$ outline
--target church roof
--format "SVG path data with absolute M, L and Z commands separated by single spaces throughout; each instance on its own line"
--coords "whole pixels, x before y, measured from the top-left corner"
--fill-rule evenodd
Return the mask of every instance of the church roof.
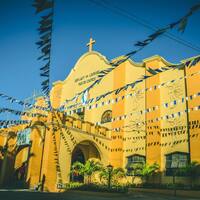
M 164 59 L 162 56 L 158 55 L 154 55 L 152 56 L 144 59 L 140 62 L 136 62 L 133 60 L 129 58 L 126 62 L 129 62 L 136 67 L 145 67 L 145 63 L 150 62 L 154 60 L 159 60 L 163 62 L 166 66 L 172 66 L 178 65 L 182 63 L 184 63 L 198 56 L 196 56 L 182 60 L 181 59 L 180 63 L 172 63 Z M 107 59 L 107 57 L 103 55 L 99 52 L 95 51 L 90 51 L 85 53 L 84 53 L 77 61 L 74 66 L 69 73 L 64 81 L 66 80 L 68 76 L 70 76 L 73 72 L 77 70 L 77 66 L 79 66 L 79 63 L 83 60 L 88 56 L 92 55 L 96 55 L 101 59 L 107 64 L 109 65 L 110 63 L 111 62 L 119 60 L 124 57 L 123 56 L 123 55 L 117 57 L 112 59 L 111 60 Z M 64 82 L 60 80 L 59 80 L 55 82 L 54 81 L 53 85 L 58 84 Z

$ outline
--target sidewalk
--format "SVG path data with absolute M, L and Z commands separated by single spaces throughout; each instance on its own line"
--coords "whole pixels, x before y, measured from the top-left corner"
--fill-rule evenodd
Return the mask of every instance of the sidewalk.
M 140 193 L 145 193 L 149 194 L 148 193 L 156 195 L 156 194 L 160 195 L 158 194 L 170 196 L 172 197 L 173 196 L 185 198 L 191 198 L 200 199 L 200 191 L 182 190 L 176 190 L 176 191 L 173 189 L 162 189 L 146 188 L 129 188 L 128 192 L 129 194 Z M 175 194 L 176 192 L 176 196 Z

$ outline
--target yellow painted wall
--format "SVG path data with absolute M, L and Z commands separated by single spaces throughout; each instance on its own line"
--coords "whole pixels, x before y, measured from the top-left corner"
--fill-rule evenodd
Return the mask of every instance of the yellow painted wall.
M 198 123 L 200 122 L 200 110 L 191 110 L 189 114 L 189 121 L 191 122 L 189 127 L 190 141 L 191 160 L 195 161 L 200 162 L 200 153 L 199 149 L 200 143 L 200 127 Z M 199 82 L 200 78 L 200 74 L 195 74 L 197 75 L 191 76 L 187 79 L 187 86 L 188 96 L 190 96 L 200 92 L 200 86 Z M 189 108 L 193 108 L 200 105 L 200 96 L 196 97 L 193 97 L 191 100 L 189 97 L 188 102 L 188 106 Z M 190 68 L 187 68 L 186 71 L 186 75 L 188 75 L 199 72 L 200 70 L 200 65 L 198 62 L 198 64 Z
M 157 163 L 161 166 L 161 150 L 160 145 L 159 145 L 161 141 L 160 134 L 158 134 L 156 130 L 155 132 L 155 127 L 160 127 L 160 121 L 156 122 L 148 122 L 148 120 L 151 120 L 156 118 L 160 116 L 160 110 L 159 108 L 153 112 L 146 113 L 146 120 L 147 124 L 146 125 L 146 130 L 150 130 L 147 128 L 152 127 L 151 131 L 147 131 L 146 138 L 146 162 L 150 164 Z M 146 91 L 145 97 L 146 105 L 146 109 L 148 108 L 152 108 L 157 105 L 159 106 L 160 104 L 160 98 L 161 98 L 159 89 L 155 90 L 153 89 L 154 85 L 157 85 L 161 83 L 159 74 L 152 77 L 153 78 L 146 79 L 145 86 L 145 88 L 151 88 L 151 90 Z M 148 68 L 156 69 L 161 67 L 161 61 L 159 57 L 158 57 L 153 58 L 148 60 L 145 60 L 145 67 Z M 149 75 L 147 71 L 145 75 Z

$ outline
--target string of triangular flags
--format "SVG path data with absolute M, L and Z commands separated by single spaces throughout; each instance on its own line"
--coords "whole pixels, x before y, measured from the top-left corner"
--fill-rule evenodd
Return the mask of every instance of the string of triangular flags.
M 146 130 L 142 130 L 145 134 L 145 136 L 137 136 L 132 138 L 135 139 L 143 139 L 139 137 L 146 137 L 146 135 L 152 135 L 156 134 L 161 135 L 164 137 L 165 136 L 167 136 L 167 133 L 161 130 L 165 129 L 169 129 L 167 128 L 160 128 L 160 126 L 156 126 L 158 127 L 158 130 L 151 131 L 148 129 L 149 127 L 148 125 Z M 186 130 L 187 126 L 176 126 L 172 128 L 170 128 L 170 132 L 168 132 L 168 135 L 169 135 L 175 132 L 176 133 L 177 131 L 178 135 L 185 133 L 185 128 Z M 139 129 L 135 131 L 138 133 L 138 134 L 142 131 Z M 127 132 L 132 132 L 131 130 L 129 131 L 124 131 Z
M 42 83 L 42 90 L 46 96 L 49 96 L 49 74 L 50 58 L 51 41 L 52 27 L 52 20 L 53 12 L 52 12 L 47 15 L 42 17 L 42 19 L 40 22 L 41 25 L 39 29 L 41 37 L 41 41 L 40 41 L 36 44 L 41 48 L 42 56 L 37 59 L 41 60 L 40 59 L 49 61 L 49 62 L 47 62 L 45 66 L 40 69 L 41 71 L 41 76 L 46 78 Z M 35 0 L 35 2 L 34 6 L 35 6 L 37 11 L 36 12 L 38 13 L 51 8 L 53 11 L 53 1 L 39 0 Z M 184 29 L 179 27 L 179 29 L 183 31 L 185 28 L 188 17 L 195 11 L 200 8 L 198 7 L 193 7 L 189 14 L 188 14 L 178 23 L 172 25 L 174 26 L 170 28 L 172 28 L 178 25 L 182 24 L 182 27 L 184 27 Z M 126 60 L 131 56 L 136 53 L 135 51 L 125 55 L 126 57 L 123 59 L 114 63 L 111 63 L 112 66 L 116 67 L 120 64 Z M 144 40 L 143 43 L 137 41 L 137 45 L 135 43 L 135 46 L 141 46 L 140 50 L 149 43 L 150 40 Z M 100 82 L 100 80 L 105 76 L 99 76 L 100 79 L 97 81 L 84 91 L 85 92 L 92 88 L 95 85 Z M 112 70 L 109 70 L 105 71 L 103 72 L 105 75 Z M 17 120 L 8 120 L 13 123 L 17 123 Z M 19 124 L 23 124 L 23 120 L 18 120 Z M 152 42 L 157 36 L 153 35 L 155 36 L 153 37 L 152 35 Z M 155 72 L 150 69 L 152 73 L 152 75 L 155 75 Z M 200 62 L 197 58 L 195 62 Z M 177 68 L 175 69 L 179 69 L 181 67 L 176 66 Z M 162 35 L 159 31 L 158 35 Z M 14 99 L 7 99 L 11 101 Z M 148 78 L 149 77 L 144 77 L 144 79 Z M 0 122 L 4 121 L 6 120 L 0 120 L 2 121 Z M 21 103 L 21 101 L 17 103 Z M 6 125 L 10 125 L 8 124 L 6 123 Z
M 147 123 L 151 123 L 158 122 L 162 120 L 167 120 L 172 119 L 183 116 L 184 114 L 189 113 L 192 111 L 199 111 L 200 109 L 200 105 L 196 106 L 195 106 L 191 108 L 185 109 L 184 111 L 180 111 L 170 114 L 165 115 L 160 117 L 156 117 L 152 119 L 147 120 L 138 122 L 136 125 L 139 126 L 143 125 L 147 125 Z M 121 128 L 125 128 L 130 126 L 128 125 L 124 126 L 122 126 L 111 129 L 109 129 L 117 132 L 121 131 Z
M 0 120 L 0 128 L 6 128 L 13 125 L 21 125 L 29 123 L 31 123 L 31 121 L 29 120 Z
M 175 22 L 173 22 L 163 28 L 161 28 L 157 30 L 152 34 L 148 36 L 145 40 L 139 41 L 137 41 L 134 45 L 135 47 L 139 47 L 139 48 L 133 51 L 128 53 L 123 56 L 118 60 L 114 60 L 114 61 L 110 63 L 112 67 L 109 68 L 100 72 L 99 77 L 98 75 L 99 79 L 95 81 L 94 85 L 92 85 L 92 87 L 96 84 L 100 82 L 104 76 L 111 72 L 114 69 L 122 63 L 129 59 L 132 56 L 143 49 L 144 47 L 148 45 L 160 36 L 167 32 L 168 31 L 174 28 L 178 28 L 178 31 L 183 32 L 184 32 L 185 28 L 186 28 L 187 22 L 189 18 L 192 14 L 200 9 L 200 3 L 199 3 L 196 5 L 192 6 L 188 12 L 181 18 Z M 184 64 L 180 64 L 180 66 L 176 66 L 176 68 L 182 68 Z M 167 68 L 163 68 L 163 70 L 168 70 Z M 90 90 L 90 87 L 89 88 Z
M 177 28 L 178 26 L 178 31 L 183 32 L 184 32 L 185 29 L 187 24 L 188 19 L 192 14 L 200 9 L 200 4 L 199 4 L 192 6 L 188 12 L 181 18 L 175 22 L 171 23 L 165 27 L 160 29 L 159 29 L 152 34 L 147 37 L 148 38 L 142 41 L 138 41 L 133 45 L 140 48 L 138 48 L 138 49 L 128 53 L 123 56 L 118 60 L 116 61 L 110 62 L 111 67 L 105 70 L 103 70 L 99 73 L 98 78 L 98 79 L 87 88 L 77 94 L 79 96 L 90 90 L 92 88 L 97 84 L 99 84 L 102 79 L 109 73 L 112 71 L 118 66 L 127 60 L 132 56 L 143 49 L 143 48 L 149 44 L 157 38 L 168 31 L 174 28 Z M 170 66 L 173 67 L 175 69 L 182 69 L 185 65 L 184 63 L 180 63 L 182 64 Z M 156 74 L 170 69 L 169 67 L 163 67 L 162 70 L 158 70 L 157 69 Z M 149 71 L 150 73 L 155 75 L 154 72 L 156 70 L 149 69 Z M 199 59 L 195 59 L 192 63 L 199 62 L 200 57 Z M 67 102 L 73 100 L 77 97 L 70 98 L 72 99 L 67 100 Z M 186 64 L 186 67 L 190 62 L 189 60 Z
M 131 132 L 136 131 L 138 133 L 145 132 L 145 135 L 153 135 L 155 134 L 162 135 L 162 137 L 166 137 L 175 134 L 173 135 L 178 135 L 186 133 L 187 128 L 192 129 L 198 129 L 200 128 L 200 124 L 198 120 L 188 121 L 188 126 L 175 126 L 168 128 L 170 127 L 164 128 L 159 128 L 161 127 L 157 125 L 152 126 L 148 126 L 147 124 L 147 129 L 145 130 L 140 129 L 134 130 L 131 128 L 135 125 L 129 125 L 125 126 L 128 127 L 132 129 L 128 131 L 122 128 L 121 130 L 124 132 Z M 110 137 L 113 139 L 117 139 L 116 138 L 125 140 L 126 137 L 123 137 L 123 138 L 119 135 L 115 136 Z M 144 139 L 142 138 L 147 136 L 137 136 L 132 138 L 137 140 L 140 139 Z M 130 136 L 129 141 L 131 138 Z
M 0 97 L 10 102 L 11 103 L 16 103 L 22 106 L 26 107 L 30 109 L 33 108 L 45 111 L 48 111 L 49 109 L 45 107 L 38 106 L 28 103 L 25 102 L 21 100 L 19 100 L 15 98 L 2 93 L 0 93 Z
M 111 148 L 109 147 L 103 142 L 97 138 L 95 138 L 95 140 L 100 146 L 104 147 L 105 150 L 112 152 L 127 152 L 131 151 L 130 152 L 142 150 L 145 150 L 145 147 L 141 147 L 141 144 L 140 147 L 127 149 L 119 148 L 120 147 L 116 148 Z M 147 143 L 148 148 L 149 147 L 154 145 L 154 146 L 158 145 L 159 146 L 165 146 L 170 145 L 168 146 L 174 145 L 172 146 L 177 145 L 181 143 L 185 143 L 188 142 L 188 139 L 182 139 L 180 140 L 176 140 L 172 142 L 159 143 L 161 142 L 159 141 L 152 141 Z M 195 134 L 194 134 L 190 136 L 191 138 L 198 137 L 199 133 Z M 142 139 L 144 139 L 145 142 L 146 137 Z
M 56 170 L 56 171 L 58 175 L 58 183 L 61 184 L 62 184 L 62 178 L 60 165 L 59 160 L 59 155 L 57 146 L 56 141 L 55 131 L 56 131 L 54 127 L 52 127 L 52 140 L 54 145 L 54 149 L 53 151 L 55 159 L 54 157 L 55 164 Z
M 198 57 L 195 57 L 189 60 L 184 63 L 183 63 L 172 65 L 171 66 L 166 68 L 167 67 L 162 67 L 158 69 L 156 69 L 148 68 L 147 70 L 151 75 L 155 75 L 162 72 L 166 71 L 172 68 L 172 69 L 176 69 L 180 70 L 184 68 L 185 67 L 191 68 L 192 67 L 196 65 L 200 60 L 200 56 L 196 56 Z
M 42 66 L 40 69 L 40 76 L 44 79 L 41 84 L 41 89 L 45 96 L 45 98 L 50 108 L 51 108 L 50 103 L 49 96 L 50 88 L 49 84 L 50 80 L 50 69 L 51 57 L 52 37 L 53 18 L 54 12 L 54 1 L 52 0 L 35 0 L 34 4 L 32 5 L 34 6 L 36 10 L 36 14 L 46 13 L 44 14 L 46 15 L 41 16 L 41 20 L 39 22 L 39 26 L 38 30 L 39 34 L 40 37 L 38 42 L 36 42 L 36 44 L 40 50 L 41 54 L 41 56 L 37 59 L 46 63 Z
M 7 108 L 0 108 L 0 113 L 9 112 L 9 113 L 21 116 L 36 117 L 46 117 L 48 116 L 40 113 L 33 113 L 29 112 L 21 111 L 16 110 Z
M 54 118 L 57 122 L 57 124 L 60 130 L 60 133 L 61 137 L 63 140 L 68 153 L 71 155 L 72 151 L 66 137 L 64 136 L 67 135 L 69 135 L 70 139 L 70 140 L 73 144 L 75 147 L 76 143 L 75 138 L 73 137 L 71 132 L 68 127 L 62 124 L 60 124 L 56 116 L 54 116 Z M 64 134 L 62 130 L 63 126 L 65 129 L 65 134 Z
M 60 132 L 61 138 L 63 139 L 64 143 L 69 154 L 71 155 L 72 151 L 66 137 L 65 138 L 65 134 L 61 131 Z M 75 144 L 77 143 L 74 143 L 74 139 L 73 142 L 70 138 L 70 142 L 71 140 L 75 146 Z M 68 129 L 66 133 L 69 135 L 69 131 Z
M 97 143 L 105 149 L 105 150 L 110 151 L 111 149 L 108 144 L 106 145 L 107 144 L 102 141 L 103 138 L 98 138 L 94 136 L 93 137 L 93 138 L 95 141 Z
M 42 55 L 37 59 L 44 61 L 48 61 L 47 62 L 41 69 L 40 67 L 41 72 L 41 76 L 46 77 L 46 78 L 42 83 L 42 89 L 44 93 L 45 93 L 47 97 L 49 94 L 49 76 L 50 56 L 51 44 L 52 34 L 53 12 L 54 3 L 53 1 L 43 0 L 35 0 L 35 2 L 33 5 L 36 9 L 37 14 L 50 9 L 51 11 L 46 15 L 41 17 L 40 26 L 38 30 L 39 30 L 40 37 L 40 41 L 36 43 L 41 51 Z M 199 3 L 198 5 L 192 7 L 188 13 L 182 18 L 176 22 L 169 25 L 163 29 L 158 29 L 155 33 L 150 35 L 147 39 L 141 42 L 138 42 L 134 45 L 140 47 L 139 50 L 148 44 L 166 31 L 175 27 L 179 26 L 179 30 L 183 32 L 186 26 L 188 18 L 195 12 L 200 8 L 200 7 Z M 25 106 L 32 107 L 33 105 L 26 103 L 22 101 L 19 101 L 16 99 L 0 93 L 0 97 L 1 96 L 5 98 L 11 102 L 15 102 Z M 111 65 L 115 67 L 117 66 L 126 60 L 130 56 L 136 53 L 137 52 L 133 51 L 125 55 L 125 58 L 121 60 L 114 63 L 111 62 Z M 107 74 L 107 73 L 111 71 L 108 69 L 101 72 L 104 73 L 99 75 L 100 79 L 84 91 L 87 91 L 96 84 L 103 78 L 103 76 Z M 199 62 L 200 57 L 196 57 L 193 61 L 188 61 L 185 65 L 190 67 L 194 65 L 198 62 Z M 166 68 L 164 68 L 160 71 L 156 70 L 152 71 L 152 69 L 149 69 L 150 73 L 154 75 L 164 70 L 169 70 Z M 44 110 L 47 108 L 41 108 L 43 107 L 36 106 L 36 108 L 40 108 L 40 109 Z M 181 68 L 179 66 L 172 66 L 177 69 Z M 183 64 L 181 64 L 181 67 L 183 67 Z M 121 88 L 117 91 L 122 90 Z M 148 77 L 144 77 L 145 79 Z M 47 102 L 50 103 L 50 101 Z
M 180 112 L 174 113 L 167 115 L 164 116 L 160 118 L 157 118 L 149 120 L 146 122 L 152 123 L 161 120 L 166 120 L 177 117 L 181 117 L 185 112 L 196 111 L 200 109 L 200 106 L 195 106 L 192 108 L 184 110 L 184 112 Z M 158 106 L 156 106 L 152 108 L 154 109 L 146 109 L 142 111 L 138 111 L 132 112 L 128 114 L 117 116 L 111 118 L 111 122 L 113 121 L 117 121 L 126 119 L 134 114 L 142 114 L 147 112 L 151 112 L 154 111 L 160 107 Z M 181 102 L 183 103 L 184 101 L 188 101 L 188 99 L 192 99 L 197 97 L 200 96 L 200 92 L 196 92 L 198 93 L 191 95 L 188 97 L 183 97 L 177 100 L 173 100 L 170 104 L 168 103 L 163 103 L 162 105 L 167 108 L 169 104 L 171 107 L 173 102 L 173 105 L 179 105 L 177 104 Z M 114 129 L 115 131 L 119 131 L 123 129 L 118 127 Z M 143 124 L 144 126 L 144 122 L 142 123 L 136 124 L 136 127 L 138 124 L 138 126 Z M 100 126 L 101 122 L 97 122 L 97 126 L 99 124 Z M 129 126 L 124 126 L 127 127 L 131 127 Z M 131 126 L 133 126 L 132 124 Z M 137 131 L 136 129 L 135 131 Z M 144 129 L 143 131 L 145 131 Z
M 109 94 L 116 92 L 115 93 L 115 95 L 119 94 L 121 91 L 126 90 L 127 90 L 127 88 L 131 86 L 133 88 L 136 84 L 141 82 L 146 79 L 152 77 L 150 76 L 142 76 L 144 77 L 140 79 L 135 81 L 135 82 L 130 83 L 120 88 L 114 90 L 110 92 L 108 92 L 108 94 L 104 94 L 101 96 L 96 97 L 96 101 L 98 101 L 102 98 L 103 98 Z M 149 90 L 150 92 L 153 88 L 154 90 L 156 89 L 160 89 L 160 87 L 165 85 L 171 83 L 175 82 L 177 80 L 181 80 L 181 79 L 189 77 L 194 75 L 199 74 L 199 72 L 195 72 L 195 73 L 184 76 L 186 77 L 181 77 L 176 79 L 170 80 L 172 81 L 167 81 L 167 82 L 152 86 L 152 87 L 144 89 L 147 91 Z M 193 58 L 187 62 L 191 62 L 197 64 L 200 60 L 200 56 Z M 161 72 L 165 72 L 162 69 L 164 68 L 160 68 L 158 69 L 157 70 L 157 71 Z M 143 92 L 145 90 L 143 89 L 139 91 Z M 155 73 L 153 74 L 152 75 L 152 76 L 156 74 Z M 168 68 L 171 69 L 171 67 Z
M 145 147 L 141 147 L 141 144 L 140 147 L 127 149 L 119 148 L 111 148 L 106 145 L 103 141 L 98 138 L 94 137 L 94 139 L 99 145 L 103 147 L 108 151 L 115 152 L 119 151 L 126 152 L 130 152 L 142 150 L 145 150 Z M 160 141 L 151 140 L 151 141 L 146 143 L 147 147 L 153 146 L 159 145 L 157 146 L 162 146 L 173 145 L 171 146 L 177 145 L 181 143 L 184 143 L 190 141 L 187 139 L 183 139 L 179 140 L 175 140 L 167 142 L 160 143 Z M 147 137 L 146 135 L 144 136 L 140 136 L 132 137 L 134 138 L 128 137 L 129 142 L 132 139 L 137 139 L 137 142 L 140 139 L 145 141 Z M 194 139 L 198 137 L 199 133 L 195 133 L 190 135 L 190 138 Z M 120 138 L 124 141 L 126 140 L 124 136 L 123 138 Z M 112 140 L 116 138 L 113 138 L 117 136 L 112 136 L 112 138 Z M 165 134 L 163 137 L 166 136 Z M 183 132 L 186 133 L 186 131 Z M 172 135 L 172 133 L 169 134 Z M 119 137 L 117 138 L 118 139 L 119 139 Z
M 167 142 L 160 143 L 162 142 L 158 141 L 152 140 L 151 141 L 146 143 L 146 145 L 147 147 L 159 145 L 157 146 L 168 146 L 166 145 L 172 146 L 177 145 L 181 143 L 185 143 L 189 141 L 188 139 L 182 139 L 180 140 L 175 140 Z M 109 148 L 104 142 L 100 141 L 98 140 L 100 139 L 95 138 L 96 142 L 98 142 L 103 148 L 104 146 L 106 150 L 113 152 L 121 151 L 124 152 L 143 150 L 145 150 L 145 147 L 141 147 L 141 144 L 140 147 L 127 149 L 119 148 L 120 147 L 116 148 Z M 199 133 L 195 133 L 190 135 L 190 138 L 194 139 L 198 137 Z M 145 136 L 141 137 L 139 138 L 145 141 L 147 137 Z M 138 139 L 139 137 L 137 137 L 137 141 Z
M 200 74 L 200 71 L 197 71 L 197 72 L 187 75 L 183 77 L 178 77 L 180 78 L 175 79 L 155 85 L 149 88 L 137 90 L 133 92 L 129 93 L 125 95 L 119 96 L 115 98 L 110 99 L 104 102 L 104 101 L 92 105 L 88 105 L 95 102 L 102 97 L 104 94 L 94 98 L 88 100 L 85 106 L 85 109 L 88 110 L 94 109 L 96 108 L 105 106 L 110 104 L 114 104 L 119 102 L 127 98 L 129 98 L 137 96 L 138 94 L 142 94 L 145 91 L 153 91 L 159 89 L 160 89 L 165 86 L 166 86 L 171 83 L 174 83 L 181 80 L 185 78 L 185 79 L 190 77 L 196 75 Z M 65 114 L 68 115 L 75 113 L 80 113 L 83 108 L 82 104 L 80 103 L 76 103 L 78 104 L 74 104 L 67 107 L 67 112 L 64 111 L 64 107 L 63 110 Z M 190 95 L 189 97 L 183 97 L 178 100 L 173 100 L 172 102 L 168 102 L 164 103 L 163 104 L 164 107 L 168 107 L 168 105 L 175 105 L 181 101 L 179 100 L 184 101 L 181 99 L 185 98 L 186 100 L 196 98 L 194 97 L 199 96 L 199 93 L 195 93 L 197 94 Z M 151 108 L 147 108 L 146 111 L 138 111 L 138 113 L 143 112 L 150 112 L 151 110 L 155 111 L 154 110 L 158 109 L 158 105 Z M 77 108 L 72 110 L 73 106 Z M 82 107 L 77 107 L 80 106 Z
M 178 103 L 185 103 L 183 102 L 190 100 L 188 99 L 192 100 L 197 97 L 200 97 L 200 92 L 198 92 L 194 94 L 189 96 L 190 97 L 185 96 L 187 97 L 182 97 L 176 100 L 174 100 L 170 102 L 162 103 L 161 106 L 157 105 L 152 107 L 153 108 L 148 108 L 143 110 L 131 112 L 123 115 L 116 116 L 112 118 L 111 117 L 111 122 L 115 121 L 127 119 L 129 117 L 135 115 L 141 115 L 146 113 L 150 113 L 155 111 L 159 109 L 162 105 L 165 109 L 166 108 L 173 106 L 176 106 L 180 104 Z M 97 124 L 101 125 L 101 121 L 100 121 L 98 122 L 97 123 Z M 195 106 L 194 109 L 197 109 Z
M 85 105 L 93 103 L 99 101 L 107 96 L 112 94 L 115 93 L 115 95 L 119 94 L 119 93 L 128 89 L 129 88 L 133 88 L 139 83 L 157 74 L 158 73 L 164 72 L 164 71 L 160 69 L 158 70 L 153 70 L 156 71 L 156 74 L 152 72 L 152 75 L 148 76 L 144 76 L 140 79 L 125 85 L 126 86 L 121 87 L 111 91 L 109 91 L 101 95 L 96 97 L 97 98 L 92 98 L 88 100 L 85 100 L 84 104 L 82 103 L 78 103 L 71 105 L 67 107 L 67 110 L 77 106 L 80 105 Z M 186 76 L 171 80 L 164 83 L 161 83 L 145 89 L 147 91 L 150 90 L 148 91 L 159 89 L 167 84 L 172 83 L 178 80 L 192 76 L 193 76 L 200 73 L 200 71 L 194 73 L 186 75 Z M 65 109 L 65 105 L 71 101 L 77 101 L 77 100 L 82 93 L 83 96 L 87 96 L 84 94 L 88 93 L 89 90 L 86 89 L 84 93 L 81 92 L 79 93 L 74 97 L 70 99 L 65 100 L 65 101 L 58 110 L 62 111 Z M 186 62 L 186 66 L 189 67 L 194 66 L 198 63 L 200 62 L 200 56 L 196 56 L 198 57 L 192 58 Z M 178 69 L 179 64 L 178 66 L 169 67 L 169 69 Z M 145 90 L 141 88 L 140 92 L 142 92 Z M 123 99 L 124 97 L 125 96 L 120 97 Z M 119 96 L 118 98 L 120 98 Z
M 132 152 L 136 151 L 145 150 L 147 148 L 153 146 L 168 146 L 166 145 L 173 147 L 176 145 L 183 143 L 185 143 L 189 141 L 188 139 L 183 139 L 179 140 L 176 140 L 172 142 L 159 143 L 161 142 L 159 141 L 148 142 L 146 145 L 146 148 L 143 146 L 142 148 L 141 146 L 136 148 L 122 149 L 123 148 L 119 149 L 113 149 L 113 151 L 117 151 L 128 152 Z

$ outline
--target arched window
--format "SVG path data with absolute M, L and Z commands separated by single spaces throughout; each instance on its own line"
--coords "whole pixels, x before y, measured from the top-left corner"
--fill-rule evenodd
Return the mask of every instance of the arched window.
M 144 164 L 145 162 L 145 156 L 137 154 L 132 154 L 134 155 L 131 155 L 127 157 L 128 161 L 128 164 L 135 163 L 135 164 L 142 163 Z
M 106 110 L 102 115 L 101 119 L 101 123 L 104 123 L 111 122 L 112 116 L 112 111 L 110 110 Z

